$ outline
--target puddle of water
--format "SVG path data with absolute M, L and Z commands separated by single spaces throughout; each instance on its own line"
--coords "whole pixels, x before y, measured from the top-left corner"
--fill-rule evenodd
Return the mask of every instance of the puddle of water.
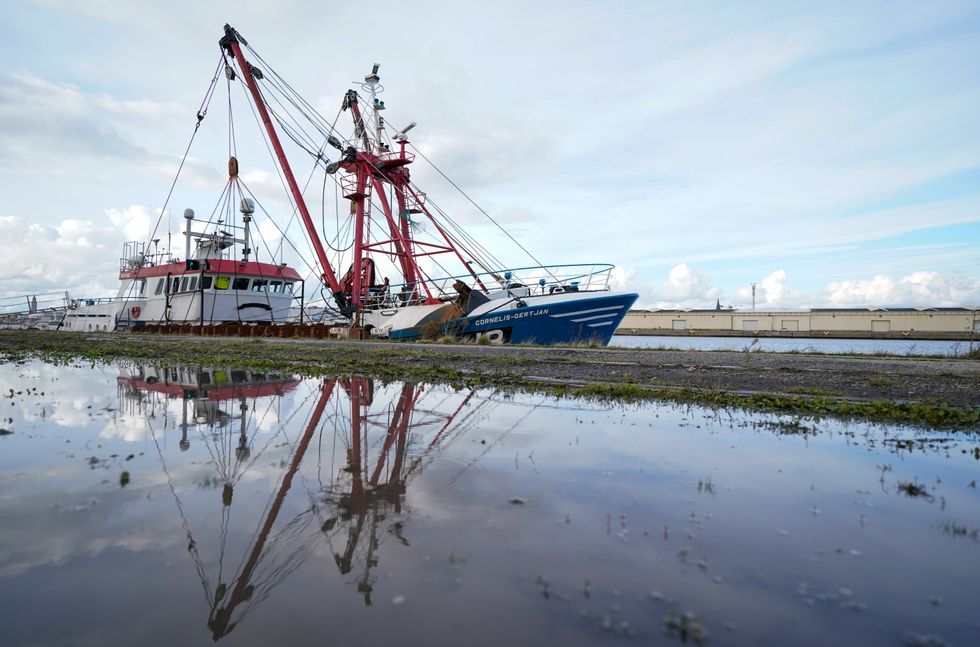
M 0 445 L 0 644 L 258 644 L 331 640 L 343 644 L 377 644 L 385 640 L 424 644 L 571 644 L 704 641 L 720 645 L 793 644 L 894 644 L 935 635 L 952 644 L 974 644 L 980 632 L 974 592 L 980 571 L 979 435 L 826 421 L 812 422 L 659 404 L 624 407 L 581 401 L 343 376 L 324 379 L 226 370 L 103 364 L 63 366 L 34 362 L 0 368 Z

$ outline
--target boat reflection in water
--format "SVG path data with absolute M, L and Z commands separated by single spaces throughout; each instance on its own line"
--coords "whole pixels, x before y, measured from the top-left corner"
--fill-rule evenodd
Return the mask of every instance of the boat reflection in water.
M 218 478 L 224 482 L 222 496 L 229 505 L 233 494 L 233 485 L 243 464 L 251 455 L 251 444 L 248 434 L 250 411 L 256 411 L 255 402 L 259 399 L 280 397 L 294 390 L 300 382 L 299 376 L 254 372 L 249 370 L 173 366 L 167 367 L 133 366 L 122 367 L 117 381 L 122 402 L 151 420 L 159 413 L 166 415 L 169 411 L 165 400 L 180 398 L 182 402 L 179 425 L 182 434 L 179 443 L 180 450 L 186 451 L 191 447 L 188 432 L 191 427 L 203 427 L 209 429 L 205 439 L 213 455 L 231 439 L 234 431 L 238 436 L 233 458 L 225 456 L 215 462 L 219 471 Z M 227 410 L 238 409 L 237 416 Z
M 407 486 L 442 449 L 484 417 L 483 413 L 494 401 L 475 397 L 475 390 L 457 393 L 429 389 L 426 385 L 402 384 L 396 387 L 378 387 L 373 379 L 357 376 L 331 377 L 320 380 L 306 403 L 293 407 L 289 419 L 278 423 L 272 438 L 257 442 L 263 412 L 277 407 L 302 381 L 296 376 L 174 367 L 163 369 L 140 368 L 117 378 L 125 398 L 151 421 L 166 409 L 158 398 L 182 399 L 180 420 L 171 424 L 181 430 L 179 449 L 187 451 L 195 434 L 203 438 L 212 457 L 215 483 L 221 485 L 220 545 L 214 558 L 204 558 L 186 517 L 179 490 L 172 478 L 160 433 L 150 427 L 188 542 L 188 550 L 195 564 L 210 610 L 207 623 L 215 641 L 230 633 L 251 609 L 270 595 L 316 549 L 327 546 L 342 576 L 355 575 L 349 582 L 370 606 L 383 529 L 406 545 L 401 521 L 385 524 L 389 514 L 402 515 Z M 234 498 L 234 489 L 250 469 L 262 469 L 261 455 L 286 434 L 286 428 L 302 429 L 298 437 L 287 438 L 292 451 L 276 464 L 281 471 L 270 479 L 276 486 L 231 581 L 224 581 L 229 518 Z M 298 479 L 309 501 L 297 510 L 296 499 L 287 497 Z M 307 415 L 301 426 L 293 419 L 305 411 Z M 456 406 L 447 406 L 447 398 L 460 399 Z

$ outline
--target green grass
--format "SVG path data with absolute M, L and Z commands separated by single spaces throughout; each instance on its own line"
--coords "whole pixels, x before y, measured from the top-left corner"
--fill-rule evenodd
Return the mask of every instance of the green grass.
M 744 394 L 709 390 L 648 388 L 634 384 L 614 384 L 601 383 L 575 387 L 559 386 L 549 387 L 557 395 L 606 400 L 633 402 L 653 399 L 695 404 L 718 408 L 727 408 L 814 417 L 831 417 L 857 419 L 879 422 L 906 423 L 948 428 L 974 428 L 980 425 L 980 407 L 953 407 L 946 404 L 899 402 L 887 400 L 859 401 L 820 397 L 798 397 L 766 393 Z

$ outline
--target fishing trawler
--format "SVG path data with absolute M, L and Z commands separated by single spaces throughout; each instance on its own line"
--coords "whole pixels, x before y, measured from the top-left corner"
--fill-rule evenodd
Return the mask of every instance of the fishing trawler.
M 289 224 L 298 215 L 314 258 L 308 265 L 325 292 L 322 308 L 360 335 L 407 341 L 444 336 L 498 343 L 607 343 L 639 295 L 611 291 L 612 264 L 544 265 L 450 180 L 477 212 L 534 262 L 511 268 L 478 241 L 471 231 L 417 186 L 411 175 L 412 164 L 420 158 L 449 180 L 410 140 L 415 121 L 397 131 L 386 123 L 378 63 L 356 88 L 345 91 L 336 120 L 327 120 L 262 58 L 233 27 L 225 25 L 217 71 L 197 115 L 199 128 L 223 70 L 229 92 L 240 83 L 294 210 Z M 251 258 L 250 228 L 258 200 L 239 175 L 237 157 L 230 156 L 228 181 L 215 212 L 226 227 L 238 227 L 241 237 L 224 230 L 192 233 L 193 213 L 187 214 L 185 262 L 146 254 L 147 244 L 130 243 L 120 273 L 122 284 L 115 302 L 85 304 L 66 317 L 66 329 L 110 330 L 148 323 L 187 323 L 203 325 L 231 322 L 275 323 L 290 320 L 293 301 L 299 300 L 301 317 L 306 286 L 299 273 L 286 263 L 260 263 Z M 296 157 L 312 159 L 315 173 L 322 174 L 322 195 L 312 196 L 313 174 L 302 188 L 292 168 Z M 326 188 L 331 184 L 348 209 L 335 208 L 336 232 L 325 232 Z M 350 116 L 350 131 L 343 132 L 336 125 L 343 112 Z M 320 201 L 320 227 L 315 223 L 309 204 Z M 230 205 L 240 205 L 241 225 Z M 327 155 L 330 148 L 337 150 L 335 162 Z

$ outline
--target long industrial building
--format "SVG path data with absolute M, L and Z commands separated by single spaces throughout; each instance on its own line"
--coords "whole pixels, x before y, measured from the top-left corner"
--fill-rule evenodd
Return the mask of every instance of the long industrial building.
M 813 309 L 802 311 L 765 311 L 718 309 L 710 310 L 635 310 L 627 313 L 616 334 L 633 335 L 767 336 L 808 337 L 931 339 L 965 340 L 980 339 L 980 309 L 974 308 L 891 308 Z

